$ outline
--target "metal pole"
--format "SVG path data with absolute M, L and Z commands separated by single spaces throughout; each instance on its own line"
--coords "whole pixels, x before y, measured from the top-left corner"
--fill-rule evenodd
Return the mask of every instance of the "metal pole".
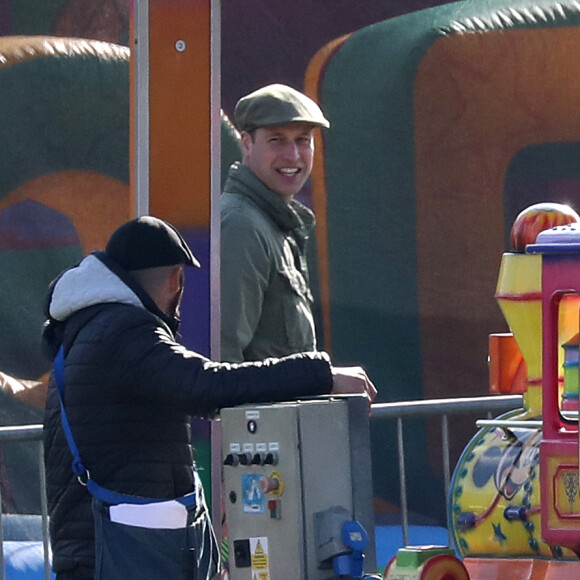
M 136 0 L 134 5 L 135 35 L 133 41 L 135 80 L 135 109 L 134 113 L 135 125 L 134 145 L 135 149 L 135 216 L 148 215 L 150 202 L 149 184 L 150 154 L 150 131 L 149 82 L 149 0 Z
M 403 435 L 402 420 L 399 416 L 397 419 L 397 441 L 398 447 L 399 469 L 400 493 L 403 540 L 404 546 L 408 546 L 409 541 L 408 518 L 407 505 L 406 482 Z
M 0 580 L 5 580 L 5 569 L 4 548 L 4 533 L 2 513 L 2 500 L 1 485 L 0 487 L 0 544 L 1 548 L 0 551 Z
M 511 410 L 522 406 L 523 399 L 521 395 L 500 395 L 496 396 L 474 397 L 406 401 L 391 403 L 376 403 L 372 405 L 372 418 L 390 418 L 410 416 L 432 416 L 437 413 L 446 414 L 457 414 L 477 411 L 487 413 Z
M 44 462 L 44 452 L 43 443 L 41 440 L 38 445 L 39 453 L 39 464 L 40 480 L 42 531 L 43 550 L 44 562 L 44 576 L 45 580 L 50 580 L 50 551 L 49 540 L 48 517 L 46 478 L 46 474 Z
M 19 443 L 27 441 L 37 441 L 42 439 L 42 432 L 43 428 L 42 424 L 31 424 L 33 425 L 17 426 L 12 426 L 0 427 L 0 442 L 3 443 L 15 442 Z
M 41 497 L 41 506 L 43 513 L 43 517 L 46 517 L 46 533 L 43 528 L 43 542 L 45 537 L 48 544 L 48 520 L 46 504 L 46 496 L 45 477 L 43 457 L 42 424 L 37 425 L 11 426 L 0 427 L 0 440 L 2 443 L 34 441 L 38 441 L 40 450 L 40 475 L 41 479 L 40 483 L 42 496 Z M 0 491 L 0 580 L 5 580 L 6 576 L 4 550 L 4 531 L 1 507 L 2 503 L 1 488 Z M 50 566 L 46 559 L 49 554 L 45 544 L 45 580 L 50 580 Z
M 514 429 L 521 429 L 525 428 L 528 429 L 541 430 L 543 427 L 543 420 L 523 420 L 519 421 L 513 420 L 492 419 L 488 420 L 484 419 L 476 420 L 476 424 L 478 428 L 491 428 Z
M 448 419 L 447 415 L 442 415 L 442 435 L 443 457 L 444 483 L 444 489 L 445 505 L 448 505 L 450 488 L 450 467 L 449 444 L 449 434 Z M 453 541 L 451 526 L 451 522 L 449 510 L 446 510 L 448 537 L 449 546 L 451 546 Z
M 210 57 L 211 61 L 210 92 L 211 113 L 210 152 L 210 180 L 211 186 L 210 205 L 211 209 L 210 218 L 210 334 L 211 355 L 213 360 L 221 360 L 220 347 L 221 336 L 220 329 L 221 310 L 220 305 L 220 237 L 221 159 L 221 0 L 210 0 Z M 221 422 L 211 421 L 211 477 L 212 517 L 218 544 L 222 543 L 222 504 L 221 500 L 222 482 L 221 447 Z

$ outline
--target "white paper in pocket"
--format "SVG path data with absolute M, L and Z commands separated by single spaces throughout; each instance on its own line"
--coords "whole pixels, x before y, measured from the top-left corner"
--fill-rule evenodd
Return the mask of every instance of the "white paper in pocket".
M 110 520 L 119 523 L 139 527 L 150 528 L 173 529 L 185 528 L 187 521 L 187 510 L 184 505 L 177 501 L 173 500 L 152 503 L 148 504 L 121 504 L 109 507 Z

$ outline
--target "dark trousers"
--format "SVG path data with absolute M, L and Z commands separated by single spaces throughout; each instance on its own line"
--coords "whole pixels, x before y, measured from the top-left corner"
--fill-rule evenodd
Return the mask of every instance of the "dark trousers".
M 56 580 L 92 580 L 91 577 L 87 576 L 79 576 L 74 573 L 68 572 L 61 572 L 56 575 Z

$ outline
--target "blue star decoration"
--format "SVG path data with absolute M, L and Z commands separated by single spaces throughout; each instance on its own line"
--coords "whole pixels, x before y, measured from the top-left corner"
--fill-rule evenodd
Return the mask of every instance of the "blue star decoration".
M 503 543 L 507 540 L 507 536 L 504 535 L 501 529 L 501 523 L 495 524 L 492 523 L 494 534 L 493 540 L 499 543 L 500 546 L 503 547 Z

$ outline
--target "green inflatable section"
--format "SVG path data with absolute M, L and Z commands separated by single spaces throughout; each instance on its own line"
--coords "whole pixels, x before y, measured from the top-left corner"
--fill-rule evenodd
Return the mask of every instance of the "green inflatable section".
M 470 0 L 449 4 L 387 20 L 355 32 L 330 59 L 322 75 L 320 92 L 322 105 L 333 126 L 325 136 L 325 159 L 333 353 L 337 362 L 363 364 L 378 385 L 380 401 L 420 399 L 424 396 L 419 319 L 417 240 L 415 204 L 414 97 L 415 76 L 421 61 L 433 43 L 444 35 L 505 29 L 574 26 L 580 24 L 580 13 L 576 2 L 481 0 Z M 442 486 L 425 462 L 416 458 L 426 457 L 426 433 L 423 421 L 405 421 L 405 452 L 408 457 L 409 502 L 411 508 L 444 522 L 444 513 L 433 513 L 430 489 L 437 495 Z M 396 464 L 396 429 L 385 422 L 373 422 L 373 470 L 376 495 L 398 503 L 398 482 L 389 466 Z
M 0 70 L 0 95 L 3 105 L 0 109 L 0 126 L 5 137 L 0 142 L 0 198 L 35 176 L 73 168 L 104 174 L 127 183 L 129 179 L 128 145 L 129 141 L 129 109 L 128 58 L 108 58 L 87 54 L 72 53 L 66 56 L 59 55 L 49 58 L 37 58 Z
M 0 141 L 0 201 L 14 190 L 37 177 L 71 169 L 94 172 L 128 183 L 129 177 L 128 145 L 129 141 L 128 51 L 124 49 L 104 50 L 100 54 L 86 43 L 79 43 L 67 54 L 58 53 L 16 63 L 0 70 L 0 126 L 3 137 Z M 79 261 L 82 251 L 73 224 L 63 216 L 40 203 L 24 202 L 0 212 L 0 228 L 6 241 L 0 245 L 1 290 L 3 297 L 0 312 L 3 330 L 0 334 L 0 370 L 21 378 L 36 378 L 48 370 L 49 365 L 40 352 L 39 333 L 43 320 L 42 304 L 48 284 L 64 269 Z M 71 192 L 81 198 L 83 191 Z
M 83 170 L 108 176 L 127 184 L 129 180 L 129 63 L 128 50 L 110 45 L 113 49 L 99 53 L 91 48 L 89 41 L 82 42 L 69 53 L 37 58 L 0 69 L 0 126 L 3 137 L 0 141 L 0 201 L 17 188 L 37 177 L 65 170 Z M 82 253 L 73 224 L 40 204 L 30 204 L 9 216 L 0 214 L 0 233 L 8 232 L 20 240 L 13 242 L 14 248 L 0 243 L 0 264 L 3 274 L 0 280 L 0 291 L 4 297 L 0 306 L 0 320 L 4 328 L 0 334 L 0 370 L 21 378 L 36 378 L 48 370 L 48 364 L 40 352 L 39 331 L 43 323 L 42 302 L 48 284 L 64 269 L 79 261 Z M 225 115 L 222 120 L 222 172 L 224 176 L 230 163 L 239 158 L 237 136 Z M 70 192 L 81 204 L 83 191 Z
M 65 268 L 80 261 L 82 254 L 80 246 L 20 251 L 16 250 L 0 252 L 0 272 L 4 273 L 0 281 L 0 291 L 2 295 L 1 309 L 2 331 L 0 335 L 1 371 L 16 377 L 32 379 L 37 378 L 49 370 L 49 364 L 40 352 L 40 330 L 44 321 L 42 308 L 48 286 L 53 279 Z

